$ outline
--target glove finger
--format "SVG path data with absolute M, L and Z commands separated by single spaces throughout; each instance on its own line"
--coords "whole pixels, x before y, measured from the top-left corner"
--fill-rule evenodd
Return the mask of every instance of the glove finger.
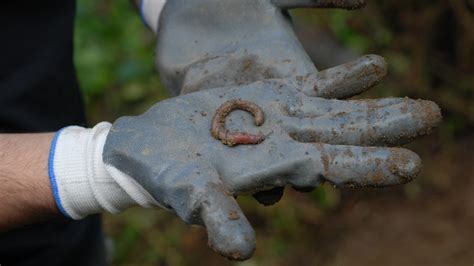
M 387 65 L 383 57 L 375 55 L 366 55 L 354 61 L 328 69 L 306 77 L 302 78 L 302 88 L 306 95 L 330 99 L 334 98 L 341 99 L 348 98 L 362 93 L 376 85 L 387 75 Z
M 253 196 L 257 201 L 265 206 L 270 206 L 275 204 L 279 202 L 281 199 L 284 193 L 284 187 L 276 187 L 274 188 L 269 190 L 257 192 L 258 193 L 253 194 Z
M 373 107 L 365 111 L 333 113 L 317 117 L 308 118 L 288 117 L 284 120 L 287 131 L 292 138 L 300 142 L 310 142 L 325 143 L 343 145 L 360 145 L 364 146 L 385 145 L 399 145 L 407 143 L 420 136 L 428 134 L 441 122 L 441 113 L 439 108 L 434 102 L 421 100 L 404 99 L 403 101 L 397 104 L 384 107 Z
M 342 186 L 346 185 L 359 187 L 364 186 L 372 186 L 379 187 L 403 184 L 412 180 L 418 173 L 421 167 L 421 161 L 418 155 L 409 150 L 401 148 L 368 147 L 344 145 L 302 143 L 290 140 L 283 150 L 278 152 L 285 155 L 278 159 L 274 158 L 270 161 L 262 162 L 252 168 L 259 169 L 233 178 L 235 188 L 240 188 L 239 194 L 254 190 L 257 183 L 259 187 L 278 187 L 288 184 L 296 188 L 314 188 L 320 186 L 325 180 L 337 185 Z
M 326 180 L 336 185 L 342 186 L 346 185 L 359 187 L 364 186 L 374 186 L 378 187 L 402 184 L 411 181 L 418 173 L 421 167 L 421 161 L 418 155 L 406 149 L 398 148 L 383 148 L 352 146 L 321 144 L 306 144 L 298 143 L 292 148 L 299 151 L 300 155 L 296 155 L 303 159 L 304 165 L 299 168 L 300 172 L 288 181 L 295 187 L 316 187 Z
M 207 230 L 208 238 L 208 243 L 211 248 L 220 254 L 232 260 L 245 260 L 249 258 L 253 255 L 256 246 L 255 233 L 253 229 L 232 195 L 226 192 L 224 188 L 217 185 L 209 185 L 209 190 L 206 194 L 201 204 L 201 214 L 202 220 Z
M 332 0 L 272 0 L 273 4 L 283 9 L 300 8 L 338 8 L 350 10 L 358 9 L 364 7 L 366 3 L 364 0 L 340 0 L 336 1 Z
M 359 112 L 368 112 L 376 108 L 382 108 L 389 107 L 393 105 L 397 105 L 406 101 L 406 98 L 386 98 L 378 99 L 356 100 L 331 100 L 315 97 L 303 97 L 301 102 L 293 106 L 289 106 L 287 109 L 287 113 L 293 117 L 304 118 L 308 117 L 311 118 L 328 115 L 334 115 L 342 113 Z

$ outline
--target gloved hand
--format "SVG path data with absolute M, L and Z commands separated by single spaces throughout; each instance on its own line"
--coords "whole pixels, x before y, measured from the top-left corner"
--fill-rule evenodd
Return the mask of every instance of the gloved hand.
M 330 94 L 320 94 L 321 97 L 338 96 L 337 91 L 350 86 L 359 90 L 352 90 L 349 96 L 360 93 L 364 89 L 375 85 L 386 75 L 385 60 L 376 56 L 367 56 L 353 62 L 319 73 L 293 31 L 287 10 L 296 7 L 331 7 L 349 9 L 356 9 L 365 5 L 363 0 L 330 1 L 326 0 L 197 0 L 193 1 L 177 0 L 168 0 L 165 5 L 163 0 L 142 0 L 142 12 L 148 24 L 157 34 L 157 66 L 162 80 L 168 89 L 175 94 L 181 94 L 218 87 L 242 85 L 265 79 L 306 76 L 319 80 L 314 84 Z M 254 195 L 257 200 L 265 205 L 277 203 L 283 194 L 283 188 L 276 188 L 266 192 L 261 192 Z
M 144 12 L 154 14 L 161 11 L 158 22 L 156 16 L 145 16 L 151 18 L 148 23 L 157 30 L 157 51 L 156 63 L 162 80 L 166 87 L 176 94 L 182 94 L 209 88 L 249 84 L 258 80 L 299 76 L 317 73 L 317 70 L 294 33 L 287 10 L 296 7 L 331 7 L 349 9 L 355 9 L 364 6 L 364 0 L 197 0 L 167 0 L 162 11 L 157 9 L 148 4 L 144 6 Z M 143 0 L 149 2 L 160 0 Z
M 319 89 L 315 91 L 314 80 L 305 78 L 265 80 L 239 87 L 220 88 L 198 92 L 162 101 L 141 116 L 120 118 L 113 125 L 101 124 L 90 130 L 76 127 L 67 128 L 58 133 L 53 144 L 51 156 L 50 173 L 57 203 L 63 213 L 77 219 L 100 211 L 118 212 L 132 205 L 160 206 L 176 214 L 186 223 L 204 225 L 208 233 L 209 245 L 220 254 L 232 259 L 241 260 L 249 258 L 255 249 L 255 233 L 233 197 L 292 184 L 296 188 L 315 187 L 326 181 L 339 186 L 386 186 L 404 183 L 415 177 L 420 168 L 420 158 L 407 149 L 383 147 L 402 144 L 428 132 L 439 123 L 441 116 L 436 104 L 426 101 L 394 98 L 375 100 L 327 100 L 317 96 L 329 93 Z M 250 102 L 257 106 L 248 106 L 261 126 L 255 128 L 253 115 L 243 111 L 233 111 L 226 120 L 225 113 L 231 111 L 230 107 L 220 108 L 223 104 L 236 100 Z M 229 141 L 255 141 L 255 145 L 238 145 L 230 148 L 214 137 Z M 333 96 L 351 95 L 361 89 L 353 86 L 338 90 Z M 218 109 L 222 116 L 214 116 Z M 252 108 L 261 108 L 262 113 Z

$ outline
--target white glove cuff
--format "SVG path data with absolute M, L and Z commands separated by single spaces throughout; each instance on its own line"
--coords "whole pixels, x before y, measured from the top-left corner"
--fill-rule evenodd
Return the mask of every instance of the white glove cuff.
M 157 33 L 158 29 L 159 17 L 162 10 L 166 2 L 166 0 L 142 0 L 140 6 L 140 11 L 142 19 L 147 26 L 156 33 Z
M 75 219 L 81 219 L 88 215 L 105 211 L 117 213 L 133 205 L 140 205 L 148 207 L 153 206 L 155 202 L 151 196 L 134 180 L 114 168 L 114 173 L 109 173 L 103 161 L 102 156 L 103 149 L 107 135 L 111 127 L 110 123 L 103 122 L 91 129 L 74 126 L 65 128 L 58 132 L 53 140 L 49 160 L 49 174 L 54 195 L 58 208 L 65 216 Z M 138 195 L 130 195 L 127 191 L 131 191 Z M 115 180 L 120 178 L 120 184 Z

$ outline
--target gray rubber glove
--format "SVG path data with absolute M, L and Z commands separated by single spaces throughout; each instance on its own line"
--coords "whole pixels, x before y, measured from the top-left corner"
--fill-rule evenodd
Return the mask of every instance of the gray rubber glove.
M 314 89 L 314 80 L 302 78 L 291 80 L 267 80 L 240 87 L 221 88 L 193 93 L 160 102 L 142 115 L 134 117 L 122 117 L 114 123 L 107 137 L 103 152 L 103 159 L 108 168 L 115 169 L 131 177 L 161 205 L 175 213 L 184 221 L 190 224 L 204 225 L 207 229 L 209 244 L 214 250 L 231 259 L 240 260 L 250 258 L 255 248 L 255 233 L 233 197 L 288 185 L 300 188 L 315 187 L 326 181 L 339 186 L 386 186 L 404 183 L 415 177 L 420 168 L 420 158 L 411 151 L 402 148 L 370 147 L 375 145 L 386 146 L 399 145 L 428 132 L 439 123 L 441 117 L 437 105 L 428 101 L 404 99 L 356 100 L 351 101 L 329 100 L 316 97 L 327 92 Z M 211 129 L 215 112 L 226 102 L 235 100 L 252 102 L 262 109 L 265 122 L 259 127 L 255 127 L 252 115 L 244 111 L 232 111 L 227 119 L 217 119 L 218 122 L 227 122 L 227 131 L 221 131 L 221 138 L 229 137 L 247 141 L 251 139 L 242 132 L 254 133 L 254 138 L 265 136 L 260 144 L 229 147 L 212 136 Z M 338 91 L 332 96 L 351 95 L 361 89 L 354 86 Z
M 322 87 L 333 94 L 320 94 L 321 98 L 336 95 L 333 91 L 346 88 L 345 86 L 357 87 L 359 91 L 355 90 L 350 93 L 357 94 L 362 89 L 375 85 L 386 74 L 385 61 L 375 56 L 363 57 L 357 61 L 326 71 L 319 73 L 293 32 L 287 9 L 298 7 L 332 7 L 348 9 L 355 9 L 364 6 L 364 1 L 360 0 L 331 1 L 323 0 L 199 0 L 193 1 L 169 0 L 162 11 L 158 26 L 157 67 L 167 88 L 177 95 L 212 88 L 248 84 L 262 79 L 302 76 L 311 76 L 319 81 L 314 84 Z M 276 188 L 270 191 L 257 193 L 254 198 L 265 205 L 275 204 L 283 194 L 283 188 Z
M 248 84 L 258 80 L 299 76 L 316 73 L 317 70 L 297 38 L 292 28 L 287 9 L 297 7 L 333 7 L 351 9 L 362 7 L 365 1 L 360 0 L 343 0 L 339 1 L 325 0 L 197 0 L 190 1 L 182 0 L 168 0 L 161 13 L 157 35 L 157 67 L 165 86 L 176 94 L 196 91 L 209 88 Z

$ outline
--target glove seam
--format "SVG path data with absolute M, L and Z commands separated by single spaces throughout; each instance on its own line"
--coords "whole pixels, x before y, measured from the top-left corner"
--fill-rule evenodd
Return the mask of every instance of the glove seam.
M 64 128 L 58 131 L 54 136 L 51 143 L 50 151 L 48 161 L 48 174 L 50 183 L 52 190 L 53 196 L 57 207 L 61 214 L 69 219 L 73 219 L 72 218 L 65 210 L 61 202 L 59 192 L 57 181 L 54 171 L 54 160 L 57 142 L 60 136 L 64 129 Z
M 98 170 L 94 160 L 98 149 L 100 149 L 98 153 L 102 154 L 103 146 L 97 147 L 100 137 L 94 138 L 97 135 L 101 134 L 104 126 L 104 124 L 100 123 L 90 130 L 86 145 L 86 161 L 88 166 L 86 169 L 87 173 L 86 174 L 88 183 L 91 190 L 93 196 L 101 208 L 108 211 L 112 213 L 117 213 L 120 211 L 105 198 L 94 184 L 97 184 L 97 178 L 101 178 L 96 174 Z M 100 183 L 105 184 L 110 184 L 113 182 L 102 182 Z M 114 181 L 109 175 L 109 180 Z M 102 160 L 99 164 L 103 164 Z M 106 171 L 105 173 L 110 174 Z M 108 135 L 108 128 L 107 133 Z

